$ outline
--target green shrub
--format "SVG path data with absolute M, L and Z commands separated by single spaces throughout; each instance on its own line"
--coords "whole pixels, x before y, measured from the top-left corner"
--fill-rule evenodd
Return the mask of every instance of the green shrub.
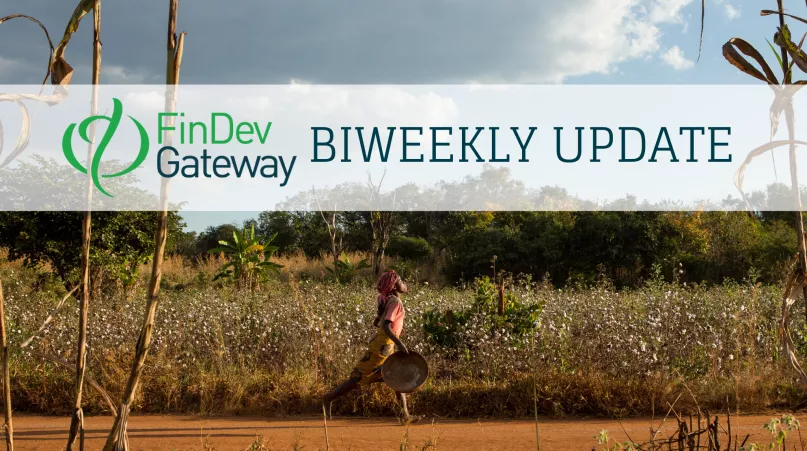
M 481 324 L 488 335 L 493 335 L 497 333 L 517 339 L 517 344 L 523 338 L 532 334 L 536 330 L 541 308 L 540 304 L 527 304 L 523 302 L 512 292 L 504 293 L 504 308 L 502 316 L 498 314 L 499 293 L 496 285 L 488 277 L 476 278 L 474 283 L 476 290 L 473 303 L 470 308 L 457 311 L 448 310 L 444 312 L 433 310 L 426 311 L 423 316 L 424 321 L 423 328 L 426 336 L 431 344 L 456 351 L 461 344 L 466 343 L 462 338 L 462 334 L 472 319 Z
M 330 273 L 328 277 L 340 284 L 344 284 L 353 281 L 358 275 L 360 270 L 372 267 L 367 259 L 363 259 L 356 264 L 352 263 L 348 257 L 343 253 L 340 259 L 336 261 L 333 267 L 326 266 L 326 270 Z
M 431 256 L 433 251 L 429 243 L 424 238 L 415 238 L 395 235 L 391 237 L 387 249 L 387 254 L 409 260 L 422 260 Z

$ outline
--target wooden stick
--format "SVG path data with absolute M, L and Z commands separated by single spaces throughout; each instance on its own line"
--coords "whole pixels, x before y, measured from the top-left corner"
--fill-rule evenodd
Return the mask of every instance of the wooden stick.
M 151 345 L 153 331 L 159 299 L 160 285 L 162 274 L 162 267 L 168 232 L 168 178 L 161 179 L 160 199 L 161 209 L 158 216 L 155 234 L 155 249 L 152 262 L 152 271 L 149 285 L 146 312 L 135 350 L 135 355 L 130 374 L 119 410 L 121 414 L 116 419 L 106 441 L 104 451 L 119 451 L 128 450 L 127 436 L 126 432 L 129 408 L 133 404 Z M 172 112 L 176 110 L 176 87 L 178 83 L 184 45 L 184 32 L 177 36 L 176 31 L 177 15 L 179 0 L 169 0 L 169 10 L 166 73 L 166 88 L 165 111 Z M 164 144 L 170 146 L 172 143 L 172 132 L 166 131 L 164 135 Z M 173 126 L 174 118 L 170 116 L 167 120 L 169 126 Z
M 539 429 L 538 414 L 537 391 L 537 374 L 535 362 L 533 361 L 531 365 L 532 369 L 533 400 L 534 404 L 534 418 L 535 424 L 536 446 L 536 450 L 540 451 L 540 440 Z M 534 334 L 532 334 L 531 341 L 531 347 L 532 349 L 531 356 L 535 356 L 535 339 Z
M 82 398 L 86 367 L 87 327 L 91 285 L 90 280 L 89 256 L 90 252 L 92 196 L 93 185 L 90 171 L 87 170 L 87 181 L 86 204 L 82 226 L 81 269 L 81 278 L 82 290 L 79 317 L 79 333 L 77 347 L 74 412 L 72 418 L 66 450 L 72 451 L 77 437 L 83 428 Z M 97 115 L 98 109 L 98 86 L 100 82 L 101 56 L 100 25 L 100 0 L 95 0 L 93 8 L 94 29 L 93 40 L 93 55 L 91 116 Z M 96 130 L 95 120 L 90 124 L 87 160 L 88 169 L 93 158 L 94 142 Z M 79 446 L 83 450 L 83 440 Z
M 326 447 L 326 451 L 329 451 L 329 442 L 328 433 L 327 420 L 327 416 L 325 406 L 323 403 L 322 408 L 323 414 L 324 428 Z
M 7 335 L 4 308 L 4 298 L 2 284 L 0 280 L 0 348 L 2 348 L 3 391 L 3 398 L 5 423 L 4 427 L 6 435 L 6 443 L 7 451 L 13 451 L 14 447 L 13 442 L 12 408 L 11 401 L 10 374 L 9 364 L 8 360 L 9 356 L 9 351 L 7 341 Z

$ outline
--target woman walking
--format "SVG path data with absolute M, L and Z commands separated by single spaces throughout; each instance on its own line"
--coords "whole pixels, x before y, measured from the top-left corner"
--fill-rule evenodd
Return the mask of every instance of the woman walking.
M 378 299 L 377 314 L 373 325 L 376 329 L 376 335 L 369 343 L 367 351 L 353 370 L 349 379 L 339 385 L 331 392 L 324 396 L 324 403 L 328 417 L 331 418 L 331 408 L 333 401 L 360 386 L 366 386 L 373 383 L 383 382 L 381 371 L 382 364 L 393 352 L 395 346 L 398 350 L 408 354 L 408 350 L 399 338 L 403 329 L 405 312 L 399 295 L 407 292 L 407 287 L 395 271 L 387 271 L 377 280 Z M 407 424 L 418 421 L 421 417 L 409 415 L 407 404 L 407 399 L 405 393 L 396 393 L 402 407 L 402 424 Z

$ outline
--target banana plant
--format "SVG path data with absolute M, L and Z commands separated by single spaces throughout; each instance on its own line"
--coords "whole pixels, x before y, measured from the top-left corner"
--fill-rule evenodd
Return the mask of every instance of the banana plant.
M 358 274 L 360 270 L 371 267 L 371 265 L 367 259 L 363 259 L 357 263 L 353 264 L 343 252 L 340 259 L 336 260 L 333 267 L 326 266 L 325 268 L 333 279 L 340 284 L 344 284 L 353 280 Z
M 239 288 L 249 288 L 252 292 L 262 282 L 266 280 L 270 272 L 276 272 L 283 266 L 269 260 L 279 248 L 269 244 L 275 239 L 276 234 L 264 241 L 255 237 L 254 226 L 234 232 L 232 242 L 221 240 L 218 247 L 207 251 L 212 254 L 223 254 L 228 261 L 217 270 L 214 280 L 224 279 L 234 281 Z

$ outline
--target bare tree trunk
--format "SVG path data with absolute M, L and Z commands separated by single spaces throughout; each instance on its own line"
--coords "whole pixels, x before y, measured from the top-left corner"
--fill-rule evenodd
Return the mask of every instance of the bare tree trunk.
M 381 207 L 384 200 L 381 191 L 382 186 L 386 175 L 386 170 L 377 185 L 373 181 L 371 176 L 368 172 L 367 186 L 370 192 L 370 206 L 374 211 L 370 211 L 369 216 L 372 235 L 372 248 L 373 246 L 372 263 L 373 271 L 376 276 L 380 275 L 382 269 L 386 248 L 389 243 L 390 236 L 393 220 L 393 212 L 389 211 L 381 211 Z M 394 196 L 392 202 L 394 205 Z
M 377 277 L 382 272 L 386 248 L 389 243 L 392 224 L 393 213 L 388 211 L 377 211 L 370 213 L 370 218 L 372 231 L 373 263 L 373 271 Z
M 340 257 L 343 250 L 342 236 L 339 235 L 339 230 L 336 224 L 337 214 L 335 207 L 330 213 L 330 219 L 327 218 L 324 211 L 321 206 L 319 198 L 314 191 L 314 197 L 317 203 L 317 206 L 321 216 L 326 225 L 329 235 L 331 243 L 330 250 L 333 260 L 335 272 L 337 270 Z
M 375 276 L 380 276 L 383 266 L 384 259 L 385 255 L 385 249 L 379 247 L 374 253 L 373 271 Z
M 338 231 L 336 224 L 336 212 L 331 212 L 331 219 L 328 228 L 331 240 L 331 252 L 333 260 L 334 266 L 334 270 L 336 270 L 338 265 L 339 260 L 341 253 L 341 239 L 337 245 Z
M 327 226 L 331 243 L 330 251 L 332 255 L 335 270 L 337 269 L 339 260 L 343 249 L 341 236 L 339 236 L 339 231 L 336 225 L 337 212 L 331 212 L 330 220 L 325 217 L 324 213 L 320 212 Z
M 91 214 L 92 192 L 93 186 L 90 171 L 87 171 L 87 185 L 86 206 L 82 226 L 81 284 L 82 288 L 80 304 L 79 325 L 79 334 L 77 347 L 74 414 L 73 412 L 66 450 L 71 451 L 74 447 L 76 438 L 80 436 L 80 449 L 84 449 L 84 434 L 82 401 L 86 364 L 87 324 L 89 303 L 91 292 L 89 260 L 91 232 Z M 93 54 L 91 116 L 97 115 L 98 109 L 98 87 L 100 80 L 101 58 L 100 23 L 100 0 L 95 0 L 93 8 L 94 29 L 93 42 Z M 96 125 L 93 121 L 90 125 L 87 164 L 88 169 L 93 157 L 94 140 L 96 131 Z
M 380 257 L 379 253 L 380 247 L 378 246 L 379 238 L 379 233 L 376 220 L 376 216 L 377 212 L 371 211 L 369 213 L 369 220 L 371 231 L 372 268 L 373 274 L 377 277 L 380 273 Z
M 152 336 L 159 296 L 162 266 L 168 231 L 167 221 L 168 211 L 168 178 L 163 178 L 161 182 L 160 198 L 161 210 L 158 217 L 155 235 L 155 248 L 152 264 L 152 271 L 149 286 L 146 310 L 144 320 L 136 346 L 135 354 L 130 374 L 117 415 L 104 447 L 105 451 L 128 450 L 127 424 L 130 407 L 135 398 L 145 363 L 152 341 Z M 184 32 L 177 36 L 176 31 L 177 12 L 179 0 L 169 0 L 169 10 L 166 71 L 166 88 L 165 111 L 170 112 L 176 111 L 176 85 L 178 84 L 184 43 Z M 168 146 L 172 145 L 172 133 L 168 131 L 164 135 L 164 145 Z M 169 126 L 173 126 L 174 118 L 170 116 L 167 120 Z
M 14 451 L 13 441 L 12 410 L 11 401 L 9 358 L 9 352 L 8 348 L 4 307 L 4 298 L 2 284 L 0 280 L 0 346 L 2 350 L 3 384 L 3 397 L 5 424 L 4 427 L 6 435 L 6 439 L 7 451 Z

